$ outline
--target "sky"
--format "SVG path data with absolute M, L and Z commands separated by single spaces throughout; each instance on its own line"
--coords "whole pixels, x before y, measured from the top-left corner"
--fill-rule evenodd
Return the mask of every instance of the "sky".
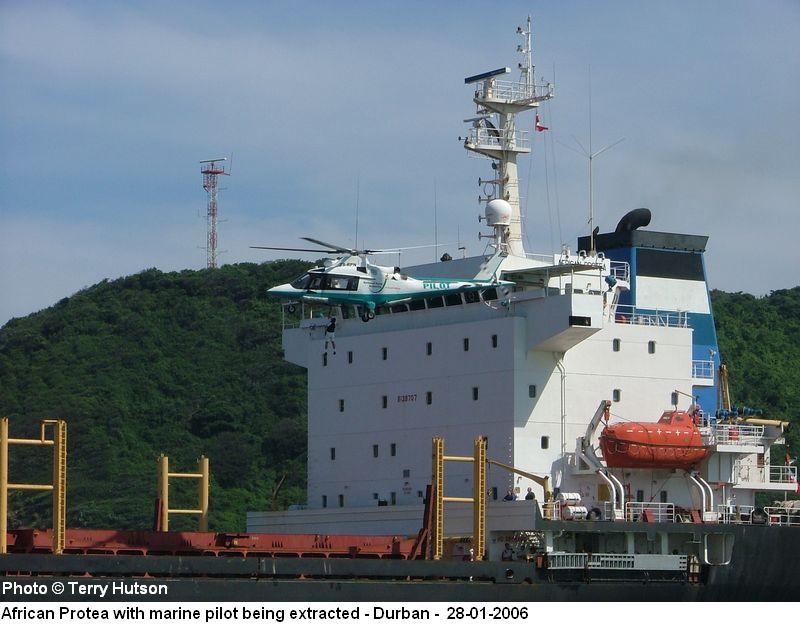
M 551 132 L 535 134 L 533 156 L 520 162 L 526 239 L 532 252 L 550 253 L 587 232 L 588 182 L 585 159 L 565 147 L 588 142 L 590 101 L 594 149 L 625 137 L 624 141 L 595 160 L 595 214 L 601 232 L 611 231 L 626 210 L 648 206 L 654 213 L 650 229 L 710 235 L 706 259 L 711 287 L 760 294 L 798 284 L 800 210 L 800 3 L 794 0 L 672 2 L 506 1 L 499 5 L 483 2 L 45 2 L 0 0 L 0 323 L 36 311 L 97 282 L 155 267 L 165 271 L 205 267 L 206 203 L 198 160 L 233 154 L 232 173 L 221 182 L 219 240 L 222 264 L 282 257 L 248 248 L 252 245 L 294 246 L 302 235 L 352 245 L 358 199 L 358 241 L 372 248 L 433 243 L 435 215 L 440 254 L 461 240 L 470 255 L 481 253 L 477 178 L 491 174 L 488 161 L 470 158 L 459 142 L 475 109 L 463 77 L 518 62 L 516 28 L 530 12 L 534 20 L 534 57 L 537 78 L 556 82 L 556 97 L 540 110 Z M 434 261 L 433 249 L 404 253 L 402 264 Z M 518 126 L 532 128 L 531 113 L 520 117 Z

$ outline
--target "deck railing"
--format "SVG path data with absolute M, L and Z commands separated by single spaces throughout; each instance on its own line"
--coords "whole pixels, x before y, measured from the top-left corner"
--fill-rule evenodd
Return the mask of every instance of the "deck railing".
M 750 484 L 754 483 L 769 484 L 797 484 L 797 466 L 781 466 L 767 465 L 761 466 L 754 464 L 745 464 L 735 461 L 733 469 L 733 476 L 734 484 Z
M 688 564 L 688 555 L 656 554 L 626 554 L 604 553 L 566 553 L 554 552 L 547 555 L 548 570 L 575 570 L 590 569 L 613 570 L 647 570 L 686 571 Z
M 775 507 L 766 507 L 764 508 L 767 515 L 767 523 L 770 525 L 789 526 L 794 527 L 800 527 L 800 510 L 795 510 L 785 507 L 773 506 Z
M 524 82 L 508 81 L 494 79 L 492 80 L 479 82 L 476 86 L 475 97 L 481 99 L 502 100 L 508 102 L 533 99 L 540 100 L 546 99 L 553 96 L 553 85 L 549 84 L 537 85 L 530 85 Z
M 675 522 L 675 505 L 671 503 L 641 502 L 627 502 L 625 505 L 625 517 L 626 521 L 630 522 L 645 521 L 645 513 L 650 522 Z
M 765 431 L 764 425 L 738 424 L 724 424 L 718 423 L 705 427 L 701 427 L 701 431 L 704 436 L 704 442 L 709 445 L 738 445 L 742 446 L 762 444 Z
M 500 149 L 515 149 L 530 150 L 530 143 L 528 131 L 478 128 L 471 128 L 465 144 L 469 147 L 486 147 Z
M 709 360 L 692 360 L 692 378 L 697 379 L 707 379 L 713 381 L 715 374 L 715 365 L 713 361 Z
M 642 311 L 630 305 L 617 305 L 614 312 L 614 321 L 619 324 L 627 324 L 651 326 L 672 327 L 679 327 L 684 328 L 688 326 L 688 316 L 686 312 L 674 311 L 646 310 Z

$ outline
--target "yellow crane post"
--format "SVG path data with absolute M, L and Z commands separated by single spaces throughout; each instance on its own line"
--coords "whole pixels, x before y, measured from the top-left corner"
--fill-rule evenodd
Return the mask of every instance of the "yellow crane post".
M 160 530 L 169 532 L 169 514 L 186 515 L 199 515 L 199 521 L 198 525 L 199 531 L 208 531 L 209 491 L 209 459 L 202 455 L 198 461 L 198 471 L 194 473 L 169 471 L 169 458 L 162 453 L 158 460 L 158 474 L 159 498 L 161 502 L 160 517 Z M 198 497 L 199 507 L 195 509 L 169 509 L 169 481 L 172 478 L 198 479 Z
M 3 417 L 0 421 L 0 555 L 7 552 L 8 490 L 53 491 L 53 554 L 63 554 L 66 531 L 66 480 L 67 458 L 67 430 L 66 421 L 49 419 L 39 421 L 39 439 L 9 438 L 9 418 Z M 53 446 L 53 468 L 51 484 L 9 483 L 9 445 Z M 46 438 L 46 430 L 49 425 L 53 427 L 53 439 Z

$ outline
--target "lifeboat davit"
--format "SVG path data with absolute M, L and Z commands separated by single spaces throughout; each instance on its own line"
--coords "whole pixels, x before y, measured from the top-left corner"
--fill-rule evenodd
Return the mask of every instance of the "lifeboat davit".
M 703 443 L 703 439 L 692 414 L 685 411 L 666 411 L 656 423 L 633 422 L 621 422 L 606 426 L 600 437 L 600 443 L 607 467 L 643 468 L 690 469 L 698 464 L 710 454 L 711 448 Z

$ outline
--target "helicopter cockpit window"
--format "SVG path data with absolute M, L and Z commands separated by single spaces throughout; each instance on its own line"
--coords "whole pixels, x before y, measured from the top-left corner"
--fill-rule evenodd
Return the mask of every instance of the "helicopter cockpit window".
M 290 283 L 291 287 L 298 289 L 305 289 L 307 288 L 311 278 L 307 272 Z
M 316 276 L 311 276 L 310 281 L 308 284 L 306 289 L 313 290 L 317 290 L 321 289 L 323 277 L 318 275 Z

